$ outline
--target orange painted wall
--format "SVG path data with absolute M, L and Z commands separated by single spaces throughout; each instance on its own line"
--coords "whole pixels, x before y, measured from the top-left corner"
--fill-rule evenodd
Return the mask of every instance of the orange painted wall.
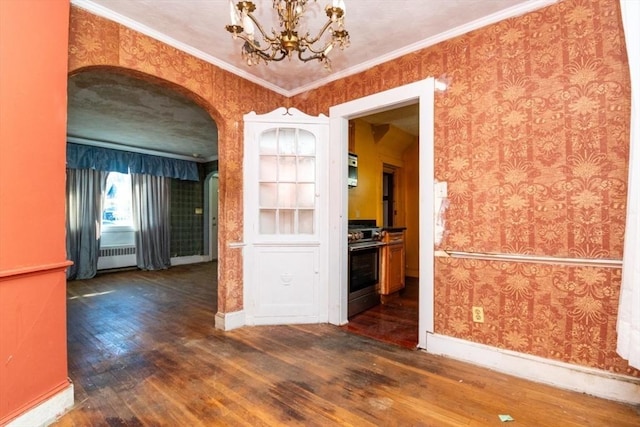
M 355 126 L 354 137 L 354 148 L 353 152 L 358 155 L 358 186 L 348 189 L 349 205 L 348 219 L 375 219 L 380 226 L 382 222 L 380 205 L 381 195 L 381 180 L 382 168 L 380 162 L 379 155 L 375 145 L 369 124 L 361 120 L 354 120 L 353 125 Z
M 0 51 L 2 55 L 0 70 L 0 359 L 0 425 L 68 386 L 66 340 L 66 297 L 65 202 L 65 160 L 67 59 L 69 4 L 67 0 L 5 0 L 0 2 Z
M 446 216 L 446 232 L 441 248 L 460 251 L 510 253 L 594 259 L 621 258 L 625 224 L 630 108 L 630 80 L 618 0 L 561 0 L 554 5 L 465 34 L 292 98 L 293 105 L 309 114 L 327 113 L 332 106 L 432 76 L 446 76 L 451 82 L 446 92 L 435 96 L 435 179 L 448 182 L 449 206 Z M 435 277 L 435 332 L 507 349 L 633 376 L 640 374 L 617 355 L 615 326 L 620 282 L 620 268 L 565 267 L 509 262 L 495 263 L 437 258 Z M 485 324 L 472 323 L 471 306 L 485 306 Z
M 375 219 L 378 225 L 382 225 L 383 221 L 382 188 L 382 177 L 384 165 L 389 165 L 397 168 L 401 171 L 403 167 L 403 151 L 415 141 L 415 137 L 393 126 L 382 136 L 376 141 L 369 123 L 360 119 L 355 119 L 351 123 L 355 128 L 353 133 L 352 152 L 358 155 L 358 186 L 349 189 L 349 219 Z M 396 185 L 399 189 L 395 195 L 397 212 L 394 225 L 399 226 L 405 226 L 405 206 L 404 177 L 403 173 L 398 173 Z

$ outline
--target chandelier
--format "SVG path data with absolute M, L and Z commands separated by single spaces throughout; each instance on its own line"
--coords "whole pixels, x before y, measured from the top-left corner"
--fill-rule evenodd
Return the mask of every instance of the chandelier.
M 304 13 L 308 0 L 273 0 L 273 8 L 277 11 L 280 23 L 279 33 L 272 28 L 271 35 L 266 33 L 253 14 L 256 8 L 252 1 L 239 1 L 236 5 L 230 0 L 230 14 L 231 24 L 225 27 L 232 34 L 234 39 L 241 38 L 244 42 L 242 49 L 242 56 L 249 66 L 257 64 L 262 60 L 266 65 L 271 61 L 279 61 L 296 55 L 303 62 L 317 60 L 321 62 L 327 70 L 331 69 L 328 53 L 337 46 L 343 49 L 349 46 L 349 35 L 344 26 L 345 7 L 344 0 L 332 0 L 332 4 L 326 6 L 325 11 L 328 18 L 325 24 L 313 38 L 308 31 L 300 35 L 297 28 L 300 18 Z M 262 42 L 266 43 L 263 48 Z

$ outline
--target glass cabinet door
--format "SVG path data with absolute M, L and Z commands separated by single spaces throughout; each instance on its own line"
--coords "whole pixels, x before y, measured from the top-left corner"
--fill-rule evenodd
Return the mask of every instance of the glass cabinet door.
M 315 234 L 316 190 L 316 136 L 310 132 L 300 128 L 272 128 L 260 134 L 259 141 L 259 190 L 258 194 L 259 216 L 259 234 Z

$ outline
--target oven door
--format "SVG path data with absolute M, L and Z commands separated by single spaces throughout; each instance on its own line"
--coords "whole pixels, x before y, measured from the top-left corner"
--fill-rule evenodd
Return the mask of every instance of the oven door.
M 383 244 L 379 242 L 349 244 L 349 278 L 348 311 L 349 317 L 366 310 L 379 304 L 380 298 L 377 288 L 379 282 L 380 248 Z
M 351 294 L 378 284 L 379 278 L 380 253 L 379 248 L 384 245 L 379 242 L 364 242 L 362 243 L 355 243 L 349 246 L 349 293 Z

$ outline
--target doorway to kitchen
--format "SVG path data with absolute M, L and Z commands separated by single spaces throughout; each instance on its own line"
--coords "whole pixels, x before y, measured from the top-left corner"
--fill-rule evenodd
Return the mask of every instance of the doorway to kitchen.
M 418 340 L 418 314 L 419 283 L 417 262 L 419 258 L 417 241 L 418 223 L 417 186 L 406 185 L 410 181 L 417 181 L 419 127 L 418 122 L 418 105 L 411 105 L 357 119 L 377 127 L 388 126 L 391 130 L 385 138 L 380 138 L 373 147 L 366 146 L 367 125 L 351 126 L 359 130 L 364 128 L 365 135 L 355 134 L 355 141 L 349 143 L 357 152 L 363 144 L 370 151 L 383 144 L 387 160 L 373 165 L 380 171 L 378 197 L 368 202 L 380 207 L 377 224 L 380 228 L 380 242 L 382 246 L 378 248 L 379 255 L 376 259 L 380 272 L 375 287 L 376 304 L 371 304 L 363 310 L 354 310 L 349 305 L 349 323 L 343 326 L 345 330 L 379 340 L 412 349 L 416 348 Z M 349 206 L 349 222 L 351 230 L 353 209 Z M 350 268 L 349 284 L 354 280 L 354 271 Z M 407 236 L 413 236 L 412 245 L 406 244 Z M 355 201 L 350 192 L 349 203 Z M 395 157 L 392 164 L 389 157 Z M 370 172 L 362 175 L 370 177 Z
M 330 109 L 330 131 L 331 135 L 330 160 L 342 172 L 331 177 L 329 184 L 331 193 L 341 195 L 340 200 L 335 199 L 329 206 L 330 212 L 330 247 L 335 249 L 340 262 L 330 265 L 329 282 L 337 284 L 329 289 L 329 319 L 331 323 L 343 325 L 348 323 L 348 266 L 347 247 L 349 198 L 347 181 L 348 171 L 348 146 L 349 120 L 416 103 L 419 105 L 419 114 L 420 134 L 418 140 L 419 145 L 417 186 L 420 211 L 418 232 L 419 250 L 419 275 L 420 279 L 418 306 L 418 348 L 426 348 L 427 333 L 433 333 L 433 276 L 434 252 L 433 205 L 434 164 L 433 149 L 434 104 L 435 78 L 427 79 L 335 106 Z M 362 177 L 359 173 L 358 186 Z

